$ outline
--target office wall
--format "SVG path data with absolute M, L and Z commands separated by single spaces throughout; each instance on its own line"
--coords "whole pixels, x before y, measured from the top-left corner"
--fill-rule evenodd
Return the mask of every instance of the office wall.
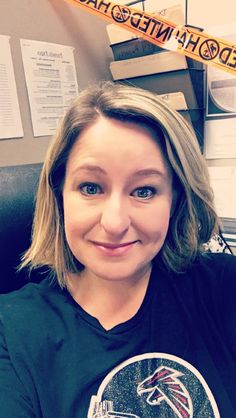
M 206 29 L 209 27 L 226 23 L 232 23 L 236 21 L 236 5 L 235 0 L 226 0 L 222 1 L 210 0 L 187 0 L 188 4 L 188 24 L 195 25 Z
M 73 46 L 78 79 L 79 89 L 82 89 L 90 83 L 103 79 L 110 79 L 109 63 L 112 58 L 105 29 L 106 22 L 66 3 L 62 0 L 0 0 L 0 34 L 9 35 L 14 67 L 24 134 L 23 138 L 7 140 L 0 140 L 0 166 L 38 162 L 43 160 L 51 137 L 33 137 L 29 106 L 20 47 L 20 38 L 44 41 Z

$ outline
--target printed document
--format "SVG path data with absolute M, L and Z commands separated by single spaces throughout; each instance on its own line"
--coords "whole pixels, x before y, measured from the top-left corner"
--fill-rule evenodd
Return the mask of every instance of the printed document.
M 74 47 L 38 41 L 21 39 L 21 46 L 26 82 L 28 92 L 30 107 L 34 136 L 45 136 L 54 134 L 59 120 L 63 115 L 72 102 L 78 94 L 78 86 L 73 51 Z
M 14 71 L 10 47 L 10 38 L 4 35 L 0 35 L 0 139 L 7 139 L 14 138 L 23 137 L 23 131 L 18 100 L 16 86 Z

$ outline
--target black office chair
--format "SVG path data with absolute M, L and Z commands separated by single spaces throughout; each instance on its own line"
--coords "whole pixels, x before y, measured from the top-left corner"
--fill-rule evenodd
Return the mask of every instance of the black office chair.
M 34 203 L 37 186 L 42 164 L 31 164 L 27 165 L 4 167 L 0 167 L 0 293 L 6 293 L 18 289 L 31 280 L 36 281 L 40 281 L 41 277 L 35 270 L 29 278 L 26 271 L 17 272 L 17 267 L 19 264 L 22 253 L 29 247 L 31 236 L 31 231 L 34 208 Z

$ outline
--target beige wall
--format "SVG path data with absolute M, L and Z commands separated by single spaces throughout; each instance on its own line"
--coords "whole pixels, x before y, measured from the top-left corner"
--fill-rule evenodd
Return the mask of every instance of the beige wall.
M 30 163 L 43 161 L 50 137 L 33 137 L 31 120 L 20 47 L 20 38 L 44 41 L 66 45 L 75 46 L 75 58 L 79 88 L 83 88 L 91 82 L 102 79 L 110 79 L 109 63 L 112 58 L 105 29 L 106 22 L 66 3 L 62 0 L 0 0 L 0 34 L 9 35 L 14 67 L 19 101 L 24 134 L 23 138 L 7 140 L 0 140 L 0 166 Z
M 227 23 L 236 22 L 236 5 L 235 0 L 226 0 L 222 1 L 210 0 L 188 0 L 188 22 L 189 24 L 205 28 L 206 29 L 211 26 L 216 25 Z

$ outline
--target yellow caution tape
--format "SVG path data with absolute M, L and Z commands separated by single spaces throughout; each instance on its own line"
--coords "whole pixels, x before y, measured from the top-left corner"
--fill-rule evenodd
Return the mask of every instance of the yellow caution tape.
M 137 35 L 160 47 L 180 53 L 208 65 L 213 65 L 236 76 L 236 45 L 226 40 L 215 37 L 199 31 L 191 27 L 179 26 L 159 16 L 124 5 L 117 4 L 106 0 L 64 0 L 77 7 L 81 7 L 87 11 L 118 25 L 123 28 L 131 31 Z

